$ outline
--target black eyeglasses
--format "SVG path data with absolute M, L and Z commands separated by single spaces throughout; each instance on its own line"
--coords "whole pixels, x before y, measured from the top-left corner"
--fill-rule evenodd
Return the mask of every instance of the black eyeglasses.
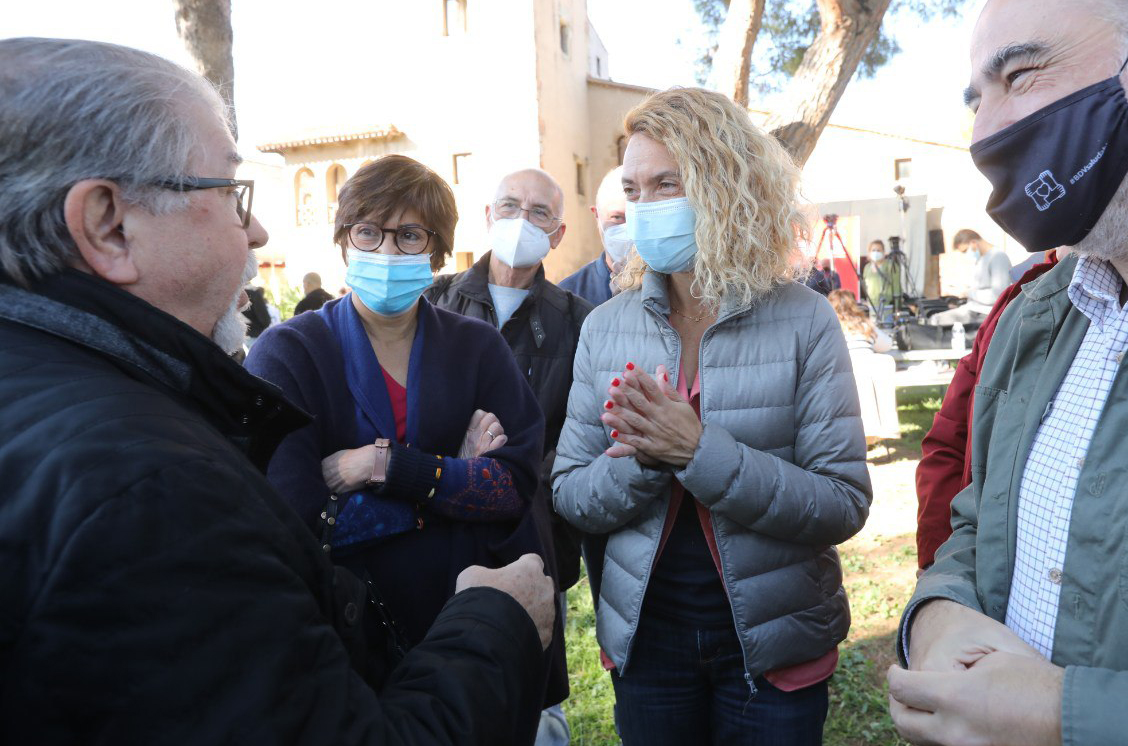
M 348 232 L 350 243 L 358 250 L 368 252 L 376 251 L 383 243 L 386 235 L 391 234 L 396 247 L 401 253 L 415 255 L 422 253 L 427 249 L 430 240 L 437 232 L 412 224 L 401 226 L 397 228 L 383 228 L 373 223 L 359 222 L 344 225 Z
M 219 178 L 190 177 L 182 181 L 169 181 L 159 182 L 153 185 L 161 188 L 175 191 L 184 192 L 208 189 L 228 188 L 233 190 L 232 194 L 236 197 L 236 213 L 241 220 L 243 229 L 247 229 L 250 223 L 253 198 L 254 180 L 240 180 Z

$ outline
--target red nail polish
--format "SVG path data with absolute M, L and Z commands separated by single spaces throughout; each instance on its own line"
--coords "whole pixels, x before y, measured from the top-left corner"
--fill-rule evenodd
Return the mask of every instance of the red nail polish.
M 629 371 L 633 371 L 635 367 L 633 363 L 631 362 L 627 362 L 625 368 Z
M 663 376 L 663 380 L 667 382 L 669 381 L 668 375 L 664 373 Z
M 611 385 L 613 387 L 617 387 L 620 385 L 620 381 L 617 377 L 612 380 Z
M 614 406 L 613 401 L 609 400 L 605 402 L 605 408 L 609 410 L 613 408 Z
M 610 434 L 613 439 L 617 439 L 619 434 L 617 430 L 613 429 Z

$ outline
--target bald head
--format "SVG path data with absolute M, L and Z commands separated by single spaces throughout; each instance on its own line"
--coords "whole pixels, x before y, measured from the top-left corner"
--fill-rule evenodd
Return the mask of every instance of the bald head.
M 623 166 L 618 166 L 607 173 L 601 182 L 596 195 L 596 209 L 598 213 L 608 212 L 625 209 L 625 196 L 622 185 L 622 178 Z
M 563 191 L 553 177 L 541 169 L 531 168 L 514 172 L 504 177 L 499 184 L 493 204 L 486 206 L 486 226 L 492 231 L 495 220 L 523 218 L 544 231 L 549 235 L 550 248 L 555 248 L 561 241 L 567 228 L 563 220 L 564 204 Z
M 516 171 L 506 176 L 501 181 L 495 194 L 495 201 L 508 197 L 520 197 L 526 194 L 533 196 L 537 204 L 548 207 L 553 215 L 562 218 L 564 197 L 563 192 L 556 180 L 544 170 L 533 168 Z
M 596 195 L 596 204 L 591 208 L 601 235 L 608 227 L 625 222 L 625 208 L 626 200 L 622 184 L 623 167 L 619 166 L 607 173 L 601 182 Z
M 982 140 L 1046 106 L 1078 90 L 1115 75 L 1128 54 L 1128 3 L 1123 0 L 988 0 L 976 25 L 971 48 L 972 79 L 965 93 L 965 101 L 976 113 L 973 142 Z

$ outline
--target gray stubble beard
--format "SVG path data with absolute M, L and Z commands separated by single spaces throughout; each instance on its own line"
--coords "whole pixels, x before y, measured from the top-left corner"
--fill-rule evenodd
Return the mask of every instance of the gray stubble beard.
M 248 323 L 242 312 L 242 308 L 239 302 L 239 296 L 245 285 L 258 274 L 258 263 L 254 251 L 250 249 L 239 287 L 232 299 L 230 305 L 214 326 L 211 336 L 212 340 L 227 354 L 234 354 L 242 348 L 245 342 Z
M 1088 256 L 1107 261 L 1114 261 L 1128 259 L 1128 178 L 1124 179 L 1110 203 L 1087 236 L 1071 249 L 1078 255 Z

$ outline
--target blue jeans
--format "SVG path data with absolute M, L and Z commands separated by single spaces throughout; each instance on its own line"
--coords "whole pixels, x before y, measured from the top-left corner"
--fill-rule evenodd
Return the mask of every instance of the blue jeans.
M 640 623 L 625 676 L 611 673 L 616 696 L 615 719 L 624 746 L 682 746 L 689 744 L 768 746 L 817 746 L 822 743 L 822 732 L 828 706 L 827 681 L 798 691 L 784 693 L 761 676 L 755 679 L 755 696 L 746 680 L 741 649 L 734 628 L 702 629 L 645 617 Z

